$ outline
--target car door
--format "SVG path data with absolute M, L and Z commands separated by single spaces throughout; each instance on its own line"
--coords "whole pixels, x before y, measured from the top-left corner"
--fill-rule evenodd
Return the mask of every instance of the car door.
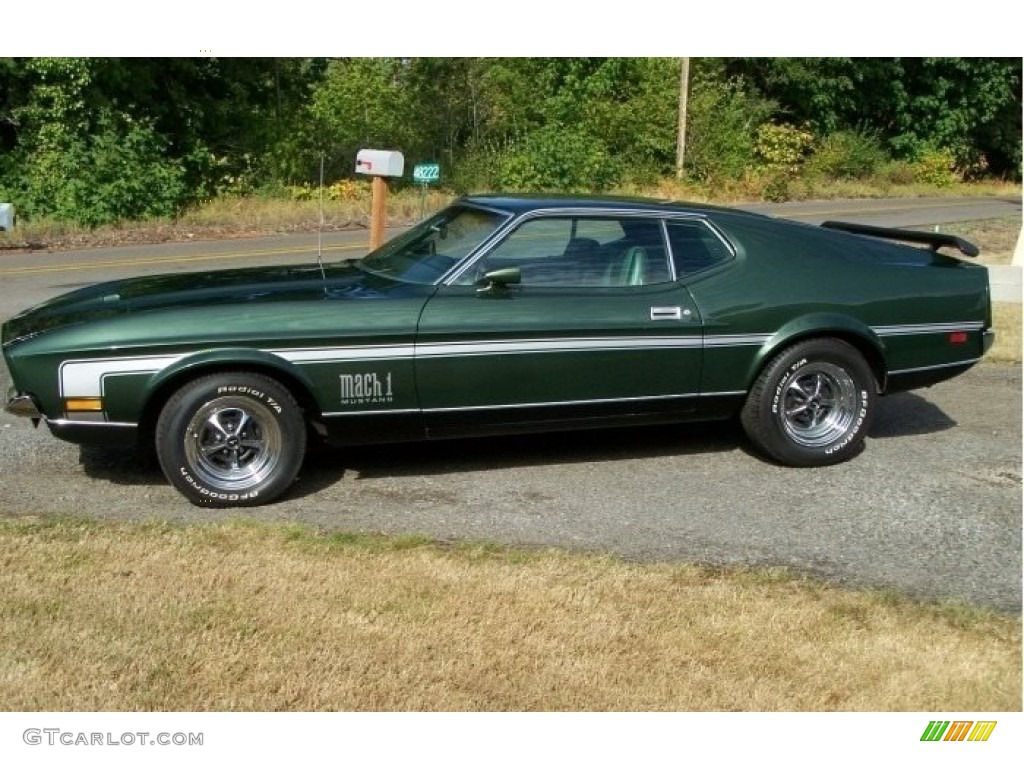
M 441 286 L 425 307 L 418 326 L 415 354 L 417 386 L 428 432 L 436 436 L 476 431 L 544 428 L 552 423 L 587 424 L 625 420 L 644 421 L 692 410 L 699 389 L 702 339 L 699 319 L 689 291 L 677 283 L 666 249 L 663 222 L 652 216 L 592 212 L 572 214 L 536 214 L 526 217 L 501 240 Z

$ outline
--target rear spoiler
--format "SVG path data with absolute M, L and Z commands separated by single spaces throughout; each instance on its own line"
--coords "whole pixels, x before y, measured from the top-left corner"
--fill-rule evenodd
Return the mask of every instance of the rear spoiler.
M 836 221 L 824 221 L 820 227 L 842 231 L 849 233 L 905 242 L 926 244 L 936 251 L 942 247 L 952 247 L 957 249 L 964 255 L 970 257 L 977 257 L 980 251 L 976 246 L 968 241 L 956 236 L 947 234 L 881 227 Z

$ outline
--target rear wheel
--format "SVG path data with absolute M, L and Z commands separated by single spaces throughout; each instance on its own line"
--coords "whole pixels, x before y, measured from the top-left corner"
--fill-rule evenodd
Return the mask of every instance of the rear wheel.
M 304 455 L 306 438 L 301 410 L 287 389 L 278 382 L 264 375 L 244 372 L 226 372 L 203 377 L 186 384 L 171 397 L 161 411 L 156 430 L 156 450 L 164 473 L 172 484 L 195 504 L 217 507 L 246 506 L 267 503 L 283 493 L 296 477 Z
M 873 373 L 861 353 L 848 343 L 835 339 L 815 339 L 797 344 L 783 351 L 768 364 L 755 383 L 741 413 L 741 421 L 751 441 L 761 450 L 782 463 L 794 466 L 821 466 L 842 462 L 859 452 L 873 417 L 876 388 Z

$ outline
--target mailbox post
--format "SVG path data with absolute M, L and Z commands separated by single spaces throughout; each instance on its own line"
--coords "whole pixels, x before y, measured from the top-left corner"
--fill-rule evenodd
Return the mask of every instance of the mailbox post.
M 370 233 L 370 249 L 374 250 L 383 244 L 386 212 L 387 187 L 385 177 L 400 177 L 404 171 L 404 158 L 401 152 L 367 149 L 363 149 L 358 152 L 356 162 L 356 173 L 373 176 Z

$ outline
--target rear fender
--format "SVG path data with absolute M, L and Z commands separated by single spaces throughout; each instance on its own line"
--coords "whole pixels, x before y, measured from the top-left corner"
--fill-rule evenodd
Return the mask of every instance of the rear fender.
M 795 343 L 811 338 L 837 338 L 851 344 L 861 352 L 874 372 L 880 393 L 886 388 L 885 344 L 870 326 L 850 316 L 830 313 L 817 313 L 797 317 L 784 324 L 768 341 L 755 356 L 747 373 L 748 388 L 752 385 L 766 364 L 781 351 Z

